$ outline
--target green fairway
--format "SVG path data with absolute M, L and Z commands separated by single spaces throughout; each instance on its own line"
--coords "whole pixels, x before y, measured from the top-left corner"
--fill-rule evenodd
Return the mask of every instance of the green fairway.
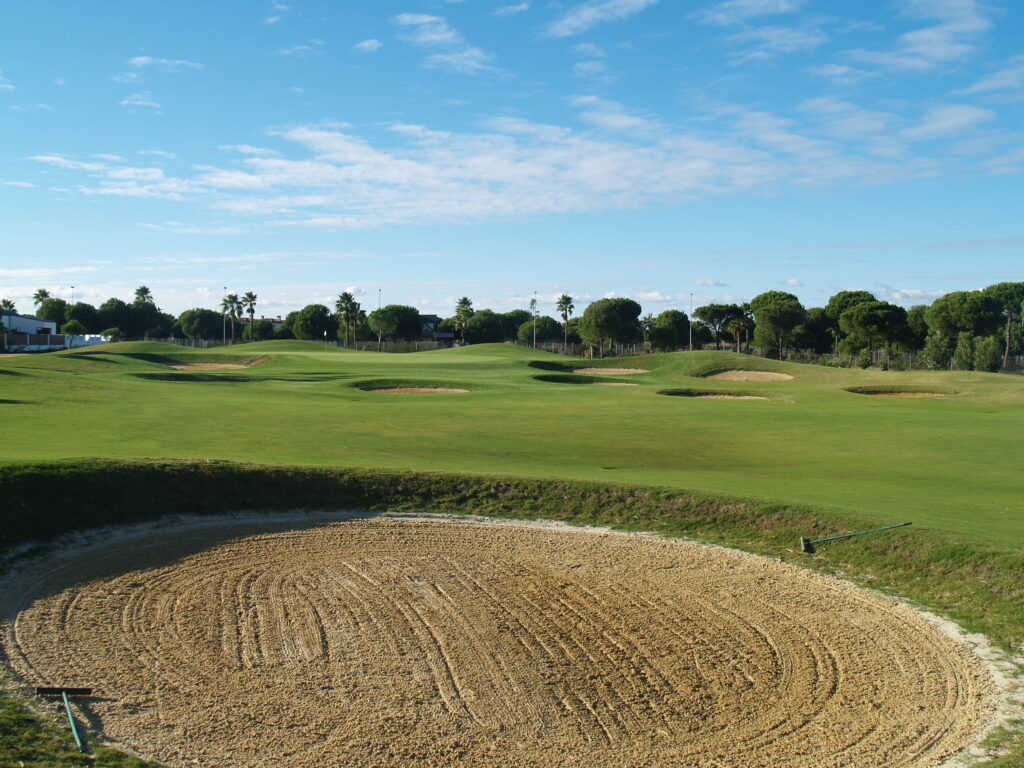
M 157 343 L 116 344 L 88 350 L 0 359 L 0 461 L 10 463 L 79 457 L 224 459 L 264 464 L 416 469 L 632 483 L 743 496 L 851 511 L 878 522 L 907 521 L 1014 548 L 1024 545 L 1017 452 L 1024 429 L 1024 379 L 1004 374 L 860 371 L 788 364 L 724 352 L 697 352 L 600 361 L 578 361 L 511 345 L 486 345 L 406 355 L 355 352 L 304 342 L 265 342 L 206 352 Z M 708 379 L 707 374 L 734 369 L 783 372 L 792 380 L 739 382 Z M 570 373 L 572 367 L 645 368 L 647 373 L 602 376 Z M 393 394 L 371 390 L 397 387 L 465 389 L 462 393 Z M 724 399 L 660 394 L 667 390 L 705 391 L 766 399 Z M 251 367 L 217 370 L 209 364 L 254 362 Z M 896 390 L 917 396 L 891 397 L 857 391 Z

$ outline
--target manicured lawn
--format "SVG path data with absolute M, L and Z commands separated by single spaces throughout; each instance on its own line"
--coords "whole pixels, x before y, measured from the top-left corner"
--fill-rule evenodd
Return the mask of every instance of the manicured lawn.
M 649 374 L 581 378 L 581 385 L 553 367 L 574 365 L 574 361 L 521 347 L 494 345 L 403 355 L 353 352 L 301 342 L 264 342 L 205 353 L 157 343 L 112 345 L 88 351 L 0 359 L 0 463 L 82 457 L 214 458 L 258 463 L 437 470 L 634 483 L 730 494 L 851 511 L 880 522 L 907 521 L 1014 548 L 1024 544 L 1018 453 L 1024 431 L 1024 378 L 1000 374 L 860 371 L 786 364 L 723 352 L 683 353 L 575 364 L 650 368 Z M 794 376 L 790 381 L 726 382 L 703 379 L 702 374 L 737 368 L 778 371 Z M 767 400 L 666 397 L 659 390 L 693 388 L 765 396 Z M 270 357 L 252 368 L 175 370 L 169 363 L 249 360 Z M 360 386 L 462 387 L 467 393 L 391 394 L 362 390 Z M 868 396 L 845 390 L 876 387 L 944 393 L 942 398 Z M 637 386 L 595 386 L 594 381 L 628 383 Z

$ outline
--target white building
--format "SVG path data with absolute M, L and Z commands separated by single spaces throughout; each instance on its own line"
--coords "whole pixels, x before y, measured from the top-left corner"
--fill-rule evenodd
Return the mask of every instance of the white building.
M 0 310 L 0 320 L 5 332 L 21 334 L 38 335 L 51 335 L 57 333 L 57 323 L 53 321 L 42 320 L 33 316 L 24 316 L 10 310 Z

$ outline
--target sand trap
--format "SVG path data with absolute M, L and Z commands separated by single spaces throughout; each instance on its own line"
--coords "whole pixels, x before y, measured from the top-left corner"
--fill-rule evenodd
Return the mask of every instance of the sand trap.
M 697 395 L 688 395 L 688 397 L 703 399 L 716 399 L 739 400 L 767 400 L 768 397 L 748 395 L 725 395 L 703 394 Z
M 592 386 L 613 387 L 634 387 L 638 386 L 637 384 L 624 382 L 595 382 L 591 384 Z
M 605 368 L 575 368 L 571 372 L 577 374 L 598 375 L 626 375 L 646 373 L 650 371 L 646 369 L 632 368 Z
M 363 390 L 369 392 L 391 394 L 433 394 L 456 393 L 465 393 L 469 390 L 456 388 L 428 387 L 393 387 L 391 388 L 371 388 Z
M 792 376 L 787 374 L 774 372 L 762 371 L 736 370 L 731 370 L 718 373 L 704 377 L 710 380 L 730 381 L 739 382 L 762 382 L 792 380 Z
M 510 768 L 664 766 L 771 768 L 933 766 L 978 740 L 995 716 L 997 700 L 992 672 L 965 644 L 944 634 L 905 605 L 820 574 L 764 558 L 649 536 L 444 519 L 319 517 L 218 519 L 94 536 L 92 545 L 53 553 L 7 577 L 0 595 L 0 647 L 13 675 L 25 684 L 93 686 L 98 695 L 72 704 L 80 723 L 174 768 L 201 764 L 227 767 L 474 766 Z
M 268 355 L 245 363 L 201 363 L 201 362 L 172 365 L 170 367 L 177 370 L 229 370 L 249 368 L 267 361 L 271 359 Z
M 849 391 L 858 394 L 873 396 L 905 398 L 929 398 L 933 399 L 946 397 L 943 393 L 920 392 L 905 392 L 877 391 L 850 389 Z

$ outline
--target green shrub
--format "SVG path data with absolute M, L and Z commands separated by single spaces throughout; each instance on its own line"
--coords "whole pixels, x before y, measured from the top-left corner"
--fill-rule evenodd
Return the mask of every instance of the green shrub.
M 925 367 L 932 370 L 944 370 L 949 368 L 953 353 L 951 341 L 946 337 L 935 334 L 929 336 L 921 353 L 920 360 Z
M 1000 369 L 1002 362 L 1002 351 L 998 338 L 991 336 L 974 338 L 974 369 L 980 371 L 995 372 Z
M 974 337 L 970 332 L 965 331 L 958 333 L 956 347 L 953 356 L 953 366 L 955 370 L 965 371 L 972 370 L 974 366 Z

